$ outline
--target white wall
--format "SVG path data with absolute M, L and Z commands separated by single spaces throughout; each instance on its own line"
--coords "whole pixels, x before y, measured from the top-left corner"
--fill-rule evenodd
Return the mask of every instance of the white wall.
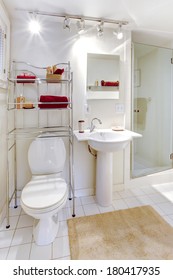
M 121 124 L 125 118 L 115 113 L 115 102 L 126 104 L 126 100 L 130 92 L 130 52 L 128 53 L 130 46 L 130 33 L 126 34 L 126 39 L 124 43 L 117 41 L 111 30 L 107 29 L 103 38 L 98 38 L 95 31 L 91 31 L 80 37 L 77 34 L 74 27 L 71 32 L 62 29 L 62 24 L 54 22 L 50 22 L 48 18 L 46 25 L 46 30 L 39 36 L 34 36 L 28 33 L 26 22 L 14 20 L 12 23 L 12 35 L 11 39 L 12 45 L 12 50 L 11 54 L 12 59 L 26 61 L 38 66 L 43 66 L 52 65 L 59 62 L 70 61 L 72 70 L 74 74 L 73 94 L 74 106 L 74 127 L 77 128 L 77 123 L 79 119 L 85 119 L 86 129 L 93 117 L 99 117 L 102 121 L 102 127 L 109 127 L 115 124 Z M 86 93 L 87 61 L 87 53 L 101 53 L 116 54 L 120 55 L 120 99 L 116 101 L 90 101 L 90 113 L 85 115 Z M 75 179 L 75 187 L 78 195 L 91 194 L 94 192 L 95 180 L 95 161 L 92 156 L 88 153 L 87 147 L 87 143 L 79 143 L 74 139 L 74 145 Z M 114 177 L 114 184 L 123 184 L 124 177 L 123 172 L 123 154 L 120 152 L 115 155 L 114 164 L 115 168 Z M 25 180 L 21 178 L 22 184 L 19 182 L 18 188 L 21 189 Z M 130 121 L 127 116 L 127 128 L 129 128 Z M 22 160 L 28 160 L 25 156 Z M 24 173 L 28 174 L 27 169 Z M 28 176 L 26 176 L 26 181 L 28 180 Z

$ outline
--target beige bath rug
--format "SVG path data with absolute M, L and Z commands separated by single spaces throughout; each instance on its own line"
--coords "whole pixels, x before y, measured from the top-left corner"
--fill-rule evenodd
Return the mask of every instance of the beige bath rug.
M 156 259 L 164 260 L 173 259 L 173 229 L 151 206 L 143 206 L 122 210 L 90 216 L 68 219 L 68 225 L 70 244 L 71 258 L 74 260 L 101 260 L 116 259 L 131 260 L 135 259 L 139 260 L 143 259 L 150 260 Z

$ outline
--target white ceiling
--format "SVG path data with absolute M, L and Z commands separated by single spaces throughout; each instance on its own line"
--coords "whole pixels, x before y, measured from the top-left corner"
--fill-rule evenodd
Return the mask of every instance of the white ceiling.
M 9 12 L 11 17 L 16 18 L 21 16 L 21 12 L 15 10 L 18 9 L 35 10 L 55 13 L 59 13 L 104 18 L 119 20 L 126 20 L 130 22 L 127 28 L 132 30 L 136 32 L 150 33 L 154 33 L 167 38 L 173 39 L 173 0 L 3 0 L 6 7 Z

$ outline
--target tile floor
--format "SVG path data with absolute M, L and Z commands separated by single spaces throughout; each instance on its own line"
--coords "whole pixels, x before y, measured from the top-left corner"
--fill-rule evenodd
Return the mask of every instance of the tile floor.
M 67 219 L 72 218 L 71 214 L 72 212 L 71 201 L 68 200 L 66 206 L 61 210 L 59 214 L 60 226 L 58 234 L 55 240 L 52 244 L 45 246 L 37 246 L 33 240 L 32 235 L 33 218 L 26 215 L 23 211 L 20 206 L 16 209 L 10 208 L 10 229 L 6 229 L 6 223 L 5 219 L 0 228 L 0 260 L 49 260 L 53 259 L 70 260 L 70 255 L 68 234 Z M 113 195 L 112 205 L 109 207 L 102 207 L 97 204 L 94 196 L 76 198 L 76 217 L 95 214 L 122 209 L 145 205 L 150 205 L 173 227 L 173 183 L 171 184 L 165 184 L 154 186 L 138 187 L 116 192 Z

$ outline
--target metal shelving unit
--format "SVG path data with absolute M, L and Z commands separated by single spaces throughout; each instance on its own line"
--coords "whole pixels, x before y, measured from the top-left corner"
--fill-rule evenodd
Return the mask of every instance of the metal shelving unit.
M 55 138 L 56 137 L 68 138 L 68 149 L 69 153 L 68 170 L 69 199 L 73 199 L 73 211 L 72 216 L 75 217 L 75 203 L 74 194 L 73 171 L 73 74 L 71 71 L 70 62 L 66 63 L 59 63 L 55 65 L 59 68 L 64 67 L 64 72 L 61 79 L 46 79 L 46 71 L 47 67 L 38 67 L 26 62 L 20 61 L 13 61 L 10 73 L 8 79 L 7 110 L 8 121 L 7 138 L 8 142 L 7 171 L 7 199 L 6 203 L 7 207 L 6 215 L 7 219 L 7 223 L 6 228 L 10 228 L 9 207 L 13 197 L 15 201 L 14 204 L 15 209 L 17 206 L 17 172 L 16 151 L 17 141 L 24 140 L 34 139 L 37 135 L 48 132 L 52 132 Z M 59 108 L 40 108 L 39 105 L 43 104 L 40 100 L 41 91 L 40 87 L 50 94 L 53 89 L 53 95 L 63 95 L 67 97 L 68 101 L 66 102 L 51 102 L 51 104 Z M 32 101 L 33 108 L 24 109 L 23 104 L 21 108 L 19 108 L 19 104 L 17 98 L 21 96 Z M 27 112 L 31 112 L 35 114 L 36 118 L 34 125 L 31 127 L 24 124 L 24 119 Z M 60 120 L 58 119 L 56 124 L 50 126 L 48 120 L 49 116 L 49 112 L 53 112 L 57 111 L 60 116 Z M 14 164 L 14 171 L 13 169 L 14 177 L 12 181 L 10 174 L 11 161 L 9 155 L 11 151 L 13 152 Z M 21 73 L 28 73 L 35 76 L 35 78 L 30 79 L 26 78 L 18 79 L 17 76 Z M 43 125 L 40 120 L 40 114 L 44 113 L 44 118 L 47 122 Z M 18 115 L 22 118 L 23 122 L 19 125 L 17 124 Z M 44 102 L 44 106 L 50 104 L 49 102 Z M 65 117 L 65 124 L 63 122 Z

